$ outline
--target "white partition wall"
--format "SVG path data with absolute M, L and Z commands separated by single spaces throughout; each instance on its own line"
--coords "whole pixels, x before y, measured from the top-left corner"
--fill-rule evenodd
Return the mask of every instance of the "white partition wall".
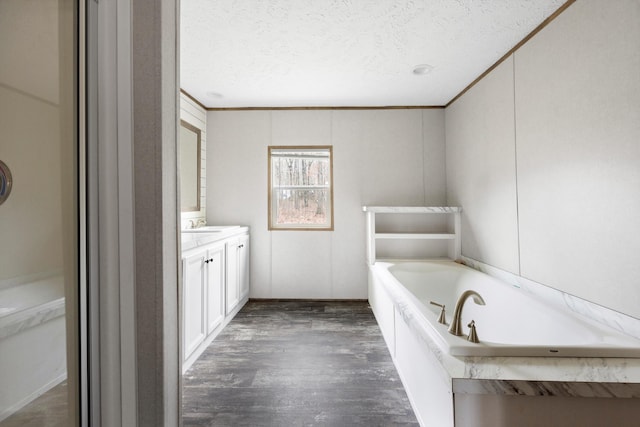
M 361 205 L 376 204 L 421 206 L 427 205 L 442 206 L 445 198 L 444 109 L 400 109 L 396 110 L 359 110 L 209 111 L 207 118 L 208 133 L 207 172 L 207 220 L 211 223 L 240 223 L 249 225 L 252 231 L 251 296 L 258 298 L 367 298 L 367 275 L 365 259 L 365 221 Z M 334 201 L 334 231 L 267 231 L 267 146 L 272 145 L 315 145 L 333 145 Z
M 448 204 L 463 207 L 465 212 L 462 218 L 462 253 L 466 256 L 477 259 L 513 273 L 519 273 L 516 174 L 514 133 L 513 86 L 513 61 L 509 58 L 446 110 L 446 143 Z
M 516 81 L 515 88 L 521 271 L 523 276 L 640 318 L 640 264 L 637 259 L 640 251 L 640 97 L 640 5 L 638 1 L 607 2 L 588 0 L 576 2 L 552 24 L 515 54 Z
M 596 0 L 581 0 L 574 3 L 500 65 L 446 109 L 447 169 L 448 204 L 463 205 L 463 255 L 640 319 L 640 264 L 636 261 L 640 248 L 640 200 L 637 196 L 640 185 L 640 29 L 640 5 L 634 0 L 607 2 Z

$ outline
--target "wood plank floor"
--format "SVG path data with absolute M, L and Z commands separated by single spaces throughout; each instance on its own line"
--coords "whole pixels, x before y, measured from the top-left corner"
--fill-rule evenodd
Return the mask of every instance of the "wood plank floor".
M 183 377 L 183 426 L 293 426 L 419 426 L 369 306 L 366 302 L 286 301 L 268 301 L 252 300 L 245 306 Z
M 66 380 L 54 387 L 9 417 L 0 422 L 0 427 L 69 427 L 69 423 L 67 414 L 68 408 L 68 396 L 67 383 Z

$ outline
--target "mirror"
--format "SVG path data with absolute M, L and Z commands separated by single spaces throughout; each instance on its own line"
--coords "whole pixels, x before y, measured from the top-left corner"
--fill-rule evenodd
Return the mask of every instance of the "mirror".
M 196 127 L 181 119 L 181 124 L 179 133 L 180 177 L 180 186 L 181 212 L 187 212 L 200 211 L 201 175 L 201 131 Z

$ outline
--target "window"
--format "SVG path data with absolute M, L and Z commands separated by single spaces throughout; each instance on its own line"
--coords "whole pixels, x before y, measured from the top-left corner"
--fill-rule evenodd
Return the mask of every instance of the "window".
M 269 162 L 269 230 L 333 230 L 332 146 L 270 146 L 268 150 Z

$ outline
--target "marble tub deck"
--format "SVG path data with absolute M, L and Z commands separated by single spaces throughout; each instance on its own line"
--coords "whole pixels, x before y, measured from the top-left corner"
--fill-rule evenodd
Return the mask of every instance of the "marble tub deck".
M 640 398 L 640 359 L 636 358 L 516 357 L 458 357 L 452 356 L 442 350 L 420 317 L 418 309 L 396 288 L 386 287 L 398 313 L 424 347 L 442 367 L 441 373 L 444 380 L 451 383 L 453 392 L 457 394 L 488 394 L 499 395 L 615 398 Z
M 419 426 L 371 310 L 367 302 L 277 301 L 250 300 L 183 377 L 183 426 Z

